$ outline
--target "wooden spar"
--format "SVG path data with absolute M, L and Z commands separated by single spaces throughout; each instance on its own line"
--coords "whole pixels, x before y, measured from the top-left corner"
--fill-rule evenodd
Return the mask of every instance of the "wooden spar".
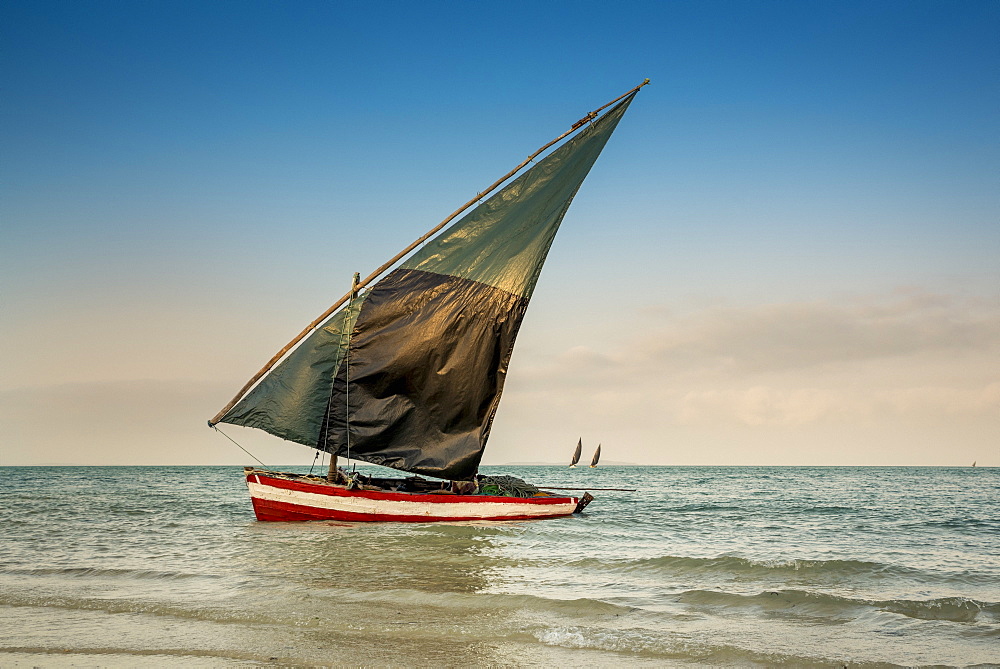
M 571 134 L 595 118 L 600 111 L 636 92 L 651 81 L 647 77 L 642 83 L 619 97 L 591 112 L 577 122 L 567 131 L 538 149 L 516 167 L 457 209 L 440 223 L 416 240 L 395 256 L 374 271 L 349 292 L 338 300 L 305 328 L 300 333 L 278 352 L 244 385 L 233 399 L 215 416 L 208 423 L 210 427 L 218 423 L 244 396 L 283 356 L 340 307 L 357 291 L 365 287 L 398 261 L 441 229 L 456 217 L 509 179 L 544 151 Z
M 327 482 L 332 483 L 337 482 L 338 476 L 337 465 L 338 457 L 336 453 L 331 452 L 331 458 L 327 476 Z M 352 279 L 352 288 L 349 295 L 352 302 L 357 296 L 360 274 L 355 272 Z M 348 456 L 350 451 L 349 446 L 350 432 L 348 423 Z M 348 331 L 348 351 L 349 353 L 350 334 Z M 347 399 L 349 399 L 349 384 L 346 392 L 348 392 Z M 345 363 L 350 361 L 345 359 Z
M 585 488 L 563 487 L 539 486 L 535 486 L 542 490 L 555 490 L 578 491 L 589 491 L 593 490 L 602 491 L 619 491 L 634 492 L 638 489 L 605 488 L 589 487 Z

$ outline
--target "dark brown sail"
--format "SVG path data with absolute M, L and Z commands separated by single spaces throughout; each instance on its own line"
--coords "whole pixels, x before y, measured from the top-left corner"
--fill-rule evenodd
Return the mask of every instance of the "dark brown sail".
M 601 451 L 601 444 L 599 444 L 592 458 L 592 461 L 590 465 L 591 468 L 595 468 L 598 464 L 600 459 Z

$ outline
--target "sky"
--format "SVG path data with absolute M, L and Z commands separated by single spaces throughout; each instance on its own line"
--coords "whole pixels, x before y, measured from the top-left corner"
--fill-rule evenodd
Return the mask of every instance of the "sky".
M 1000 465 L 1000 4 L 995 0 L 952 2 L 508 2 L 58 2 L 6 0 L 0 11 L 0 465 L 249 464 L 248 456 L 205 424 L 262 364 L 348 288 L 353 272 L 368 273 L 585 114 L 648 79 L 567 214 L 524 320 L 484 462 L 565 461 L 581 436 L 587 449 L 602 443 L 605 460 L 669 465 Z M 310 463 L 313 451 L 253 430 L 224 425 L 224 431 L 267 464 Z

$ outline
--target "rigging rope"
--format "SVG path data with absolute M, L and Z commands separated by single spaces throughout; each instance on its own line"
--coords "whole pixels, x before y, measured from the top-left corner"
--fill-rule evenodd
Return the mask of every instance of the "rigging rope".
M 349 366 L 350 360 L 350 338 L 348 335 L 348 343 L 344 358 L 345 370 L 345 415 L 346 443 L 347 447 L 346 451 L 346 455 L 348 462 L 350 461 L 351 443 L 350 416 L 349 392 L 350 386 Z M 353 303 L 352 299 L 348 304 L 349 310 Z
M 346 456 L 349 463 L 351 452 L 350 407 L 349 399 L 350 381 L 350 356 L 351 334 L 353 330 L 353 322 L 350 329 L 345 328 L 348 337 L 346 349 L 344 353 L 345 377 L 345 420 L 347 449 Z M 347 305 L 349 320 L 354 301 L 357 299 L 357 290 L 360 277 L 359 273 L 355 273 L 352 279 L 352 290 Z
M 344 351 L 344 357 L 341 361 L 345 368 L 346 379 L 345 390 L 345 425 L 347 433 L 347 458 L 350 458 L 349 393 L 349 367 L 350 331 L 353 326 L 351 319 L 351 310 L 357 295 L 352 293 L 344 312 L 345 316 L 341 328 L 338 344 L 338 348 Z M 330 391 L 324 416 L 322 437 L 317 447 L 324 456 L 321 466 L 325 460 L 329 438 L 329 431 L 332 414 L 332 403 L 335 390 L 336 377 L 340 366 L 338 365 L 333 369 L 330 384 Z M 355 273 L 352 287 L 356 285 L 358 274 Z M 345 334 L 347 338 L 347 346 L 343 345 Z M 336 456 L 335 452 L 330 452 L 331 457 Z
M 215 425 L 211 426 L 214 428 L 216 432 L 220 433 L 255 460 L 262 466 L 266 468 L 268 466 L 260 460 L 228 435 L 221 430 Z

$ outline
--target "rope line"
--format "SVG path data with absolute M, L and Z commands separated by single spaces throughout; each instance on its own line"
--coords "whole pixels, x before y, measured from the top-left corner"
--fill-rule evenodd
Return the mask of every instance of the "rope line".
M 212 425 L 215 431 L 223 435 L 252 458 L 258 462 L 262 466 L 266 468 L 268 466 L 260 460 L 232 438 L 217 427 L 217 425 Z

